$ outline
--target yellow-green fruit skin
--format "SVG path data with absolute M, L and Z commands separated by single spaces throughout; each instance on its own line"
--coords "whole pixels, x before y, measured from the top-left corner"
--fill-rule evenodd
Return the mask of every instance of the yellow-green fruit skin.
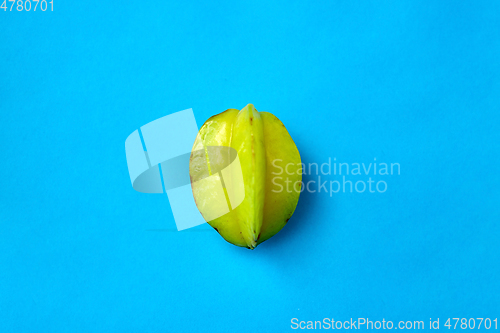
M 299 199 L 301 188 L 302 172 L 300 155 L 294 142 L 282 122 L 272 114 L 267 112 L 258 112 L 251 103 L 241 110 L 230 109 L 208 119 L 201 128 L 193 146 L 190 162 L 190 172 L 193 195 L 197 206 L 204 218 L 226 240 L 235 245 L 254 249 L 257 245 L 270 238 L 282 229 L 294 212 Z M 223 208 L 224 202 L 214 204 L 213 197 L 217 181 L 221 181 L 219 173 L 210 173 L 210 160 L 207 153 L 207 147 L 232 147 L 237 153 L 244 182 L 231 182 L 224 179 L 226 186 L 232 186 L 225 191 L 244 191 L 244 199 L 240 204 L 222 216 L 212 219 L 213 212 Z M 209 169 L 210 181 L 192 181 L 198 178 L 201 169 Z

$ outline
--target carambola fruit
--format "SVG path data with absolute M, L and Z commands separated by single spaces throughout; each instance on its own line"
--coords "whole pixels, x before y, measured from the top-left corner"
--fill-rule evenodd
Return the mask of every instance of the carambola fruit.
M 294 142 L 282 122 L 271 113 L 257 111 L 251 103 L 241 110 L 229 109 L 208 119 L 201 128 L 194 143 L 190 159 L 190 175 L 193 194 L 197 206 L 206 221 L 227 241 L 235 245 L 252 249 L 281 230 L 291 217 L 296 207 L 301 190 L 302 170 L 300 155 Z

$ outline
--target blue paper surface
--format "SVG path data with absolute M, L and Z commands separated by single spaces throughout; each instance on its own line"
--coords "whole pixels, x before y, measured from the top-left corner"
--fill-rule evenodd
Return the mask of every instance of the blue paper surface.
M 0 138 L 2 175 L 0 201 L 0 332 L 278 332 L 292 330 L 292 321 L 363 318 L 397 321 L 423 320 L 428 330 L 429 320 L 440 318 L 441 331 L 447 318 L 498 318 L 500 314 L 500 180 L 499 176 L 500 108 L 500 1 L 405 1 L 357 2 L 345 1 L 301 2 L 296 1 L 194 2 L 181 1 L 97 2 L 55 0 L 53 11 L 0 11 Z M 331 163 L 332 174 L 316 174 L 314 165 L 303 181 L 327 182 L 327 191 L 313 182 L 302 194 L 294 216 L 281 232 L 252 251 L 229 244 L 207 225 L 177 232 L 167 195 L 138 193 L 131 186 L 125 155 L 124 140 L 140 126 L 171 113 L 192 108 L 199 128 L 208 117 L 230 108 L 241 108 L 252 102 L 259 111 L 270 111 L 284 123 L 300 151 L 303 163 Z M 341 190 L 330 195 L 330 184 L 343 186 L 345 181 L 384 181 L 374 193 Z M 334 164 L 360 164 L 362 175 L 332 173 Z M 373 174 L 373 163 L 399 164 L 399 174 Z M 362 169 L 372 163 L 369 176 Z

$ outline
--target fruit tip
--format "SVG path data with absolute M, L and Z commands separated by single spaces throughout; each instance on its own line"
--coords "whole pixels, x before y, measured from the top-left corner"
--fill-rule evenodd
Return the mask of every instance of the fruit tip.
M 255 108 L 253 104 L 250 103 L 246 105 L 243 109 L 247 108 L 251 110 L 255 110 Z

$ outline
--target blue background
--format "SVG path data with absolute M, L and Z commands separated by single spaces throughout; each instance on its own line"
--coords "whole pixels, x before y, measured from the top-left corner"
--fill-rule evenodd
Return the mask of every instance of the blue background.
M 205 3 L 154 1 L 118 2 L 55 1 L 54 12 L 0 12 L 0 133 L 2 178 L 0 200 L 0 328 L 1 332 L 218 331 L 288 331 L 291 319 L 312 320 L 368 317 L 374 320 L 424 320 L 441 318 L 441 328 L 448 317 L 500 317 L 499 113 L 500 109 L 500 3 L 496 1 L 359 2 L 343 1 L 314 2 L 278 1 L 271 5 L 264 1 Z M 400 176 L 383 176 L 389 187 L 384 194 L 356 193 L 304 193 L 290 222 L 279 234 L 253 251 L 229 245 L 206 225 L 184 232 L 173 232 L 175 225 L 166 195 L 140 194 L 131 188 L 123 147 L 126 137 L 141 125 L 173 112 L 192 107 L 200 127 L 210 115 L 232 108 L 242 108 L 248 103 L 279 116 L 293 137 L 305 162 L 323 163 L 330 157 L 347 163 L 400 162 Z M 334 174 L 325 180 L 342 179 Z

